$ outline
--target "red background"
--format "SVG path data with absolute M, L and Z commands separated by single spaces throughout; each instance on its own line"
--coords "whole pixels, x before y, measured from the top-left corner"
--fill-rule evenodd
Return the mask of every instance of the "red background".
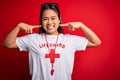
M 28 59 L 28 54 L 25 52 L 20 52 L 17 50 L 10 50 L 3 47 L 2 44 L 5 38 L 10 31 L 20 22 L 24 22 L 30 24 L 39 24 L 39 22 L 40 4 L 46 2 L 57 2 L 59 5 L 62 17 L 62 19 L 63 23 L 71 21 L 80 21 L 87 25 L 89 27 L 99 36 L 102 41 L 102 45 L 98 47 L 93 48 L 89 48 L 84 52 L 77 52 L 75 56 L 75 63 L 72 78 L 73 76 L 73 80 L 120 80 L 120 47 L 119 49 L 120 41 L 120 33 L 119 29 L 120 25 L 120 4 L 119 0 L 67 0 L 50 0 L 1 0 L 0 3 L 0 54 L 0 80 L 30 80 L 29 72 Z M 69 31 L 67 27 L 64 27 L 65 33 L 67 33 L 79 35 L 84 35 L 81 30 L 77 30 L 73 32 Z M 33 31 L 35 32 L 39 31 L 37 29 Z M 19 34 L 23 36 L 23 33 Z

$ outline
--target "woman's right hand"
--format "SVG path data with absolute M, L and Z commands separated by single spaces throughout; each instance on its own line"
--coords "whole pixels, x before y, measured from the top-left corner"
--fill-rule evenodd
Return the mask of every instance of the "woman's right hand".
M 42 26 L 40 25 L 31 25 L 24 23 L 19 23 L 17 27 L 21 30 L 25 31 L 25 33 L 30 34 L 28 33 L 32 33 L 34 28 L 38 28 Z
M 26 34 L 27 33 L 32 33 L 32 31 L 34 28 L 38 28 L 42 26 L 40 25 L 38 25 L 34 26 L 36 25 L 31 25 L 24 23 L 20 23 L 17 25 L 18 26 L 14 28 L 7 36 L 4 42 L 4 46 L 8 48 L 17 48 L 16 39 L 18 34 L 20 30 L 24 30 Z

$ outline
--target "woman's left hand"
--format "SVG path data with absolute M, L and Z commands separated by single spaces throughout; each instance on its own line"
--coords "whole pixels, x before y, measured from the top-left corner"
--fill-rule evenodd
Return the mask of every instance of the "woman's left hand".
M 78 28 L 79 28 L 84 24 L 80 22 L 68 22 L 70 23 L 60 24 L 60 26 L 68 26 L 69 28 L 69 30 L 73 31 Z
M 101 40 L 99 38 L 92 30 L 82 23 L 80 22 L 68 22 L 70 23 L 60 24 L 60 26 L 69 26 L 69 29 L 73 31 L 74 30 L 78 28 L 79 28 L 84 32 L 86 36 L 89 41 L 87 45 L 87 47 L 93 47 L 97 46 L 101 44 Z

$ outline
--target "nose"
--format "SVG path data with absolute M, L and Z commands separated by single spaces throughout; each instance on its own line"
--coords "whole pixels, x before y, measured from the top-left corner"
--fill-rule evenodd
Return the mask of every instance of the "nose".
M 52 20 L 50 18 L 48 21 L 49 26 L 50 25 L 52 24 Z

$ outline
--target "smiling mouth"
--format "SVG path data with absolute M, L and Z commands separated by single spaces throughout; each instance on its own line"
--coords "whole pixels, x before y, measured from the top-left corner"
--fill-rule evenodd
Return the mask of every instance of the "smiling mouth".
M 48 28 L 46 29 L 51 30 L 55 28 L 53 27 L 55 26 L 51 25 L 46 27 Z

